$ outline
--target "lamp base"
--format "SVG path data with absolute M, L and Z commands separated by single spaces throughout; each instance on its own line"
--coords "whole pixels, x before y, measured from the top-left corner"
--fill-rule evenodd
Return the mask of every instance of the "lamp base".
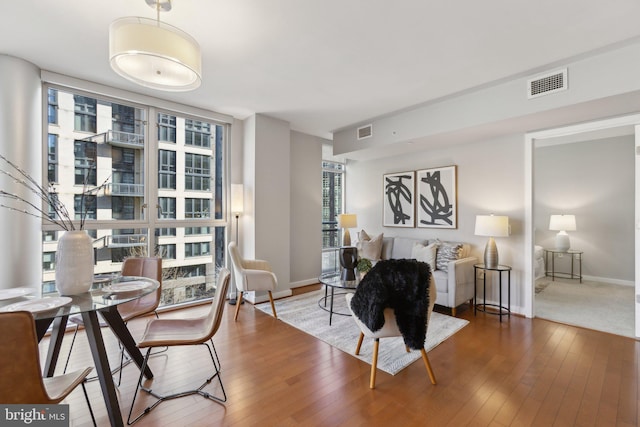
M 495 241 L 493 237 L 489 237 L 489 239 L 485 247 L 484 256 L 484 261 L 485 267 L 490 268 L 496 268 L 499 264 L 499 260 L 497 248 Z
M 351 245 L 351 239 L 349 229 L 344 228 L 343 242 L 343 246 L 348 247 L 352 246 Z
M 564 231 L 561 231 L 556 235 L 555 240 L 555 249 L 558 251 L 567 252 L 570 248 L 570 239 L 568 234 Z

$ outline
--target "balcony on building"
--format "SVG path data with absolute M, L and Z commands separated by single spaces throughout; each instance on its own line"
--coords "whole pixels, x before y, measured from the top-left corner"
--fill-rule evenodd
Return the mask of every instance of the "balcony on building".
M 144 149 L 144 134 L 133 133 L 124 131 L 109 130 L 103 133 L 95 135 L 85 139 L 98 143 L 105 143 L 110 145 L 124 148 L 139 149 Z
M 120 183 L 109 183 L 105 190 L 105 195 L 112 196 L 119 196 L 140 197 L 144 197 L 144 184 Z

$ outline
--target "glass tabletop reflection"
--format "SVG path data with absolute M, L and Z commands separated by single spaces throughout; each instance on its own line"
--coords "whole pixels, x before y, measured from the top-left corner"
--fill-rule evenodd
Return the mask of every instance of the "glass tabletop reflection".
M 131 276 L 116 276 L 107 278 L 103 277 L 98 278 L 94 283 L 91 290 L 77 295 L 63 296 L 55 292 L 44 294 L 41 298 L 36 295 L 26 295 L 0 301 L 0 311 L 11 311 L 24 310 L 31 311 L 35 320 L 46 319 L 92 311 L 98 311 L 134 300 L 155 292 L 159 286 L 159 282 L 150 278 Z

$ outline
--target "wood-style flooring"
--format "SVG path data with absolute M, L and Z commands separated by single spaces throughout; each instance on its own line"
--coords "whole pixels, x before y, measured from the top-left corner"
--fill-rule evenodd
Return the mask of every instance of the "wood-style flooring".
M 378 371 L 375 391 L 369 389 L 370 366 L 256 309 L 249 303 L 242 305 L 238 322 L 233 322 L 234 306 L 226 306 L 223 323 L 214 340 L 222 365 L 222 379 L 229 399 L 223 405 L 196 395 L 164 402 L 135 425 L 142 426 L 528 426 L 639 426 L 640 342 L 633 339 L 545 321 L 514 316 L 500 324 L 496 316 L 459 308 L 458 316 L 469 320 L 470 324 L 430 352 L 429 357 L 438 382 L 433 386 L 420 359 L 395 376 Z M 204 347 L 184 347 L 153 357 L 149 363 L 154 373 L 153 388 L 159 392 L 177 390 L 202 381 L 212 366 Z M 134 364 L 125 367 L 119 392 L 123 414 L 126 420 L 138 374 Z M 82 391 L 79 387 L 70 395 L 71 426 L 91 425 Z M 98 382 L 90 382 L 87 387 L 100 426 L 109 426 Z M 82 332 L 76 341 L 69 368 L 93 364 Z M 208 310 L 207 305 L 162 313 L 161 317 L 194 317 Z M 117 344 L 109 331 L 105 331 L 110 359 L 115 362 L 118 354 Z M 147 318 L 130 323 L 134 337 L 140 337 Z M 43 353 L 48 343 L 46 338 L 40 345 Z M 70 334 L 63 345 L 70 343 Z

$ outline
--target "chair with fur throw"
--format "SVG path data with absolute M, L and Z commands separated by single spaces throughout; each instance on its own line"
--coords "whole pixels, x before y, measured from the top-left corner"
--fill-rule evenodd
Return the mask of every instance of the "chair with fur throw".
M 437 383 L 424 346 L 429 321 L 436 299 L 436 286 L 428 264 L 414 260 L 396 259 L 380 261 L 374 266 L 359 284 L 355 293 L 346 295 L 347 304 L 357 325 L 361 330 L 355 354 L 359 354 L 364 336 L 375 339 L 373 351 L 370 385 L 371 389 L 375 388 L 378 352 L 380 338 L 403 336 L 407 351 L 419 349 L 432 384 Z

